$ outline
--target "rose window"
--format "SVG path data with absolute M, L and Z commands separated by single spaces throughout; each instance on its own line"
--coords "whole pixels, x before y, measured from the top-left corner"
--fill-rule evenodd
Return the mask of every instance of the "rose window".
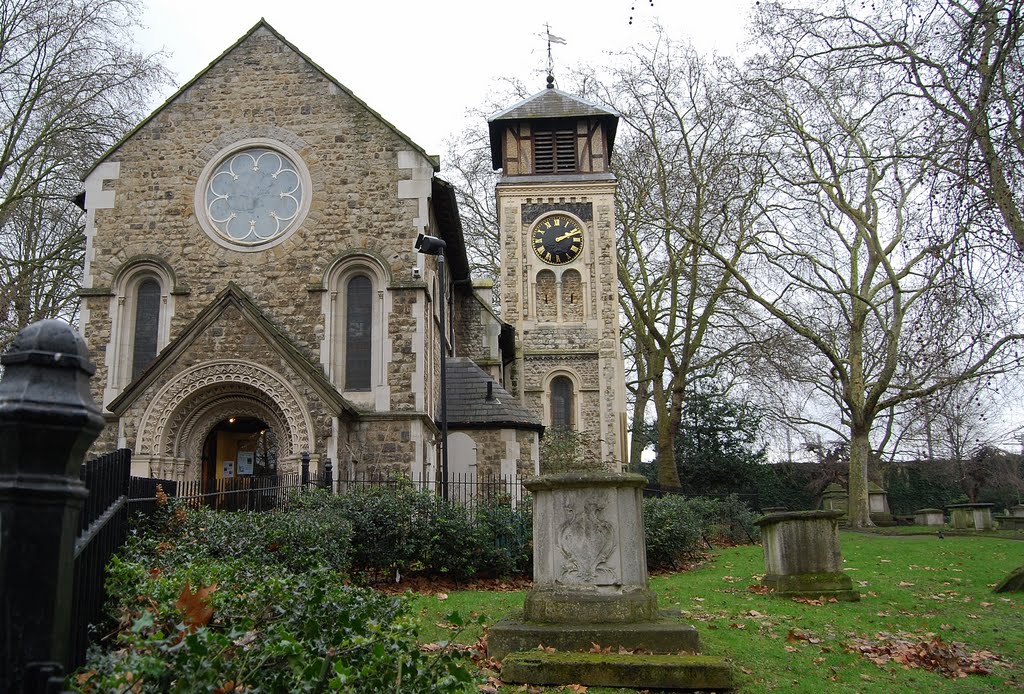
M 219 234 L 231 242 L 246 245 L 256 245 L 268 242 L 281 236 L 299 222 L 303 199 L 303 179 L 293 161 L 278 151 L 261 147 L 255 147 L 233 153 L 221 162 L 210 175 L 205 190 L 205 207 L 208 221 Z

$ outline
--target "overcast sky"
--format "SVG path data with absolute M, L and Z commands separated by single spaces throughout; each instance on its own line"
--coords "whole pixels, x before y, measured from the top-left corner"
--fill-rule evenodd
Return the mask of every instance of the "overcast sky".
M 140 42 L 148 50 L 166 49 L 171 55 L 168 63 L 180 85 L 189 80 L 263 18 L 314 61 L 431 154 L 443 154 L 443 140 L 461 129 L 466 109 L 485 102 L 499 77 L 517 77 L 542 89 L 547 45 L 541 37 L 546 23 L 567 44 L 555 47 L 556 78 L 562 66 L 608 63 L 609 54 L 650 39 L 654 21 L 659 21 L 675 39 L 689 40 L 701 50 L 730 53 L 741 40 L 752 0 L 654 0 L 653 7 L 649 0 L 518 0 L 513 3 L 498 3 L 491 0 L 343 0 L 336 2 L 245 0 L 148 0 Z

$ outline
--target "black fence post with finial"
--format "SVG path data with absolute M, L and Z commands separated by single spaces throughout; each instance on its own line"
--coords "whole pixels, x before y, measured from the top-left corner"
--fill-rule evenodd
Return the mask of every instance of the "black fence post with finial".
M 70 658 L 70 623 L 75 539 L 79 529 L 79 515 L 88 492 L 79 477 L 84 454 L 103 428 L 103 418 L 90 393 L 89 380 L 96 368 L 88 361 L 86 344 L 73 328 L 65 322 L 53 319 L 34 323 L 21 331 L 0 359 L 5 371 L 0 379 L 0 615 L 2 633 L 0 691 L 22 693 L 60 692 L 63 688 L 63 672 Z
M 325 460 L 323 478 L 322 486 L 333 493 L 334 488 L 333 483 L 333 465 L 329 456 Z
M 303 489 L 309 486 L 309 476 L 310 454 L 307 450 L 301 453 L 301 485 Z

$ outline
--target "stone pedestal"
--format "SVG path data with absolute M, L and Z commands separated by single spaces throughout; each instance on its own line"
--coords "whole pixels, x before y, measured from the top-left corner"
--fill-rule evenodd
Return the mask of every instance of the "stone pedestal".
M 1017 504 L 1009 509 L 1010 515 L 1015 517 L 1024 518 L 1024 504 Z
M 835 483 L 827 485 L 822 494 L 822 510 L 829 511 L 836 511 L 840 514 L 838 518 L 845 523 L 848 511 L 848 502 L 849 498 L 846 489 Z
M 852 581 L 843 571 L 838 532 L 838 521 L 842 514 L 839 510 L 825 511 L 804 511 L 769 514 L 755 522 L 760 526 L 766 573 L 761 581 L 762 585 L 771 589 L 773 594 L 789 597 L 833 597 L 838 600 L 851 601 L 859 600 L 859 594 L 852 589 Z
M 1009 515 L 993 515 L 993 519 L 999 530 L 1019 530 L 1024 531 L 1024 517 L 1020 517 Z
M 928 526 L 943 526 L 945 523 L 945 517 L 942 509 L 928 508 L 914 510 L 914 521 L 915 525 Z
M 988 530 L 994 529 L 992 514 L 993 503 L 976 503 L 974 504 L 959 504 L 946 506 L 951 516 L 951 524 L 954 529 L 965 529 Z
M 488 654 L 501 661 L 510 655 L 510 666 L 504 680 L 534 684 L 602 684 L 629 680 L 636 688 L 703 689 L 708 681 L 730 681 L 726 662 L 717 658 L 683 658 L 682 652 L 694 654 L 700 649 L 697 631 L 677 614 L 659 613 L 655 595 L 649 588 L 642 511 L 642 490 L 647 481 L 641 475 L 591 472 L 546 475 L 523 483 L 533 495 L 534 587 L 526 596 L 523 613 L 504 619 L 489 629 Z M 649 651 L 667 660 L 658 667 L 643 668 L 643 657 L 628 658 L 617 654 L 620 649 Z M 603 648 L 611 647 L 612 654 L 590 653 L 595 644 Z M 538 644 L 556 649 L 555 654 L 537 651 Z M 609 677 L 596 677 L 599 670 Z
M 528 621 L 563 623 L 626 623 L 652 620 L 656 615 L 656 598 L 649 588 L 642 516 L 642 490 L 647 481 L 642 476 L 599 473 L 569 473 L 542 477 L 524 483 L 534 496 L 534 586 L 526 598 L 523 614 Z
M 895 524 L 888 502 L 886 490 L 873 482 L 869 482 L 868 487 L 868 501 L 870 518 L 875 525 L 882 526 L 890 526 Z

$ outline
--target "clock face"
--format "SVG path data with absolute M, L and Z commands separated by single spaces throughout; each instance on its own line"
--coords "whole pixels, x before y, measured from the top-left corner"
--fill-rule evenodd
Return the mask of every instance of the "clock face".
M 535 227 L 532 234 L 531 243 L 538 257 L 547 263 L 555 265 L 566 264 L 576 259 L 582 252 L 584 243 L 583 230 L 577 222 L 565 214 L 554 214 L 542 218 Z

